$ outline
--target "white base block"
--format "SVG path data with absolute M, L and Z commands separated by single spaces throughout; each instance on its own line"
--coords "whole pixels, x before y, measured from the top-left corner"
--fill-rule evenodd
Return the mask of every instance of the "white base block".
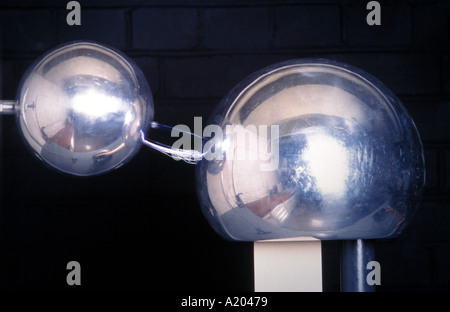
M 256 292 L 322 292 L 322 270 L 321 247 L 321 241 L 313 238 L 308 238 L 303 240 L 296 239 L 259 241 L 254 243 L 254 265 L 255 287 Z

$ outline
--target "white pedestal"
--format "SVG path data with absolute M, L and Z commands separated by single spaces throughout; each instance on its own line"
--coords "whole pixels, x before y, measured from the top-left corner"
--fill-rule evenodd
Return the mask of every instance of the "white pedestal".
M 322 270 L 321 247 L 321 241 L 313 238 L 295 238 L 293 239 L 287 239 L 271 240 L 254 242 L 254 265 L 255 287 L 256 292 L 322 292 Z

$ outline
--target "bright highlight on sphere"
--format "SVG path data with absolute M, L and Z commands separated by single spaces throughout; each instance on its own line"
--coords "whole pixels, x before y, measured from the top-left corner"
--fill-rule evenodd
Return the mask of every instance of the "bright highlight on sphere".
M 349 166 L 347 152 L 344 146 L 338 141 L 325 135 L 318 134 L 320 135 L 313 135 L 308 137 L 306 144 L 306 148 L 303 154 L 303 158 L 310 175 L 314 178 L 316 186 L 321 193 L 325 195 L 334 195 L 338 196 L 345 193 L 347 180 L 349 173 Z
M 267 239 L 308 236 L 324 239 L 359 239 L 390 237 L 399 234 L 412 217 L 418 206 L 424 184 L 425 174 L 422 143 L 413 121 L 399 100 L 379 81 L 363 71 L 345 64 L 319 59 L 304 59 L 275 64 L 252 75 L 238 85 L 224 98 L 210 118 L 210 122 L 223 128 L 223 157 L 205 158 L 197 164 L 197 190 L 203 213 L 216 231 L 226 239 L 252 241 Z M 247 131 L 249 140 L 235 140 L 233 131 L 225 131 L 229 126 Z M 251 129 L 277 129 L 269 134 Z M 256 144 L 262 137 L 266 144 Z M 245 159 L 241 155 L 254 155 Z
M 24 139 L 36 156 L 55 169 L 72 175 L 87 176 L 101 174 L 119 167 L 132 158 L 140 146 L 140 130 L 145 132 L 153 118 L 154 112 L 152 94 L 145 77 L 135 63 L 120 52 L 102 45 L 90 42 L 72 42 L 59 47 L 47 53 L 31 66 L 25 75 L 18 90 L 17 98 L 19 106 L 17 120 Z

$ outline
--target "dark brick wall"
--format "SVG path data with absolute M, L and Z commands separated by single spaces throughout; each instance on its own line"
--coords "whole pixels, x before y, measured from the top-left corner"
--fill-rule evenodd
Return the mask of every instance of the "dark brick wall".
M 427 184 L 423 202 L 410 227 L 398 238 L 377 241 L 376 250 L 382 269 L 382 283 L 378 291 L 440 291 L 449 289 L 450 131 L 450 3 L 446 1 L 381 1 L 382 26 L 366 25 L 366 1 L 319 1 L 219 0 L 81 1 L 81 26 L 67 26 L 66 21 L 66 1 L 5 1 L 1 0 L 1 98 L 14 98 L 22 74 L 35 58 L 56 45 L 70 40 L 87 39 L 111 45 L 128 54 L 142 68 L 154 92 L 157 121 L 168 124 L 192 124 L 194 116 L 207 117 L 225 93 L 242 79 L 256 70 L 275 62 L 302 57 L 324 57 L 355 65 L 379 78 L 399 96 L 415 120 L 424 142 L 427 167 Z M 21 142 L 13 119 L 2 116 L 2 206 L 0 212 L 0 287 L 8 289 L 67 289 L 65 264 L 71 260 L 81 261 L 83 289 L 150 289 L 156 285 L 161 289 L 218 290 L 253 290 L 252 244 L 225 242 L 218 238 L 201 215 L 195 194 L 193 166 L 171 160 L 145 148 L 126 166 L 108 175 L 87 179 L 76 179 L 50 171 L 31 156 Z M 339 290 L 338 242 L 324 242 L 324 290 Z

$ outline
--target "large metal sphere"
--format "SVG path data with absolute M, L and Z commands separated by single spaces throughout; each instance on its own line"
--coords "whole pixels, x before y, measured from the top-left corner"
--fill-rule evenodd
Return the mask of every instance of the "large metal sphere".
M 145 78 L 138 67 L 124 55 L 117 51 L 99 44 L 88 42 L 73 42 L 52 50 L 32 65 L 23 79 L 18 91 L 18 123 L 25 140 L 37 156 L 52 167 L 70 174 L 82 176 L 96 175 L 119 167 L 133 156 L 140 146 L 139 130 L 146 130 L 153 117 L 154 109 L 151 91 Z
M 419 203 L 425 179 L 423 148 L 417 129 L 401 102 L 379 81 L 359 69 L 335 62 L 317 59 L 291 61 L 274 65 L 256 73 L 234 88 L 223 100 L 211 117 L 210 122 L 219 126 L 224 137 L 214 145 L 215 157 L 206 157 L 197 164 L 197 189 L 203 212 L 215 230 L 226 238 L 247 241 L 303 236 L 311 236 L 322 239 L 349 239 L 390 237 L 399 233 L 412 217 Z

